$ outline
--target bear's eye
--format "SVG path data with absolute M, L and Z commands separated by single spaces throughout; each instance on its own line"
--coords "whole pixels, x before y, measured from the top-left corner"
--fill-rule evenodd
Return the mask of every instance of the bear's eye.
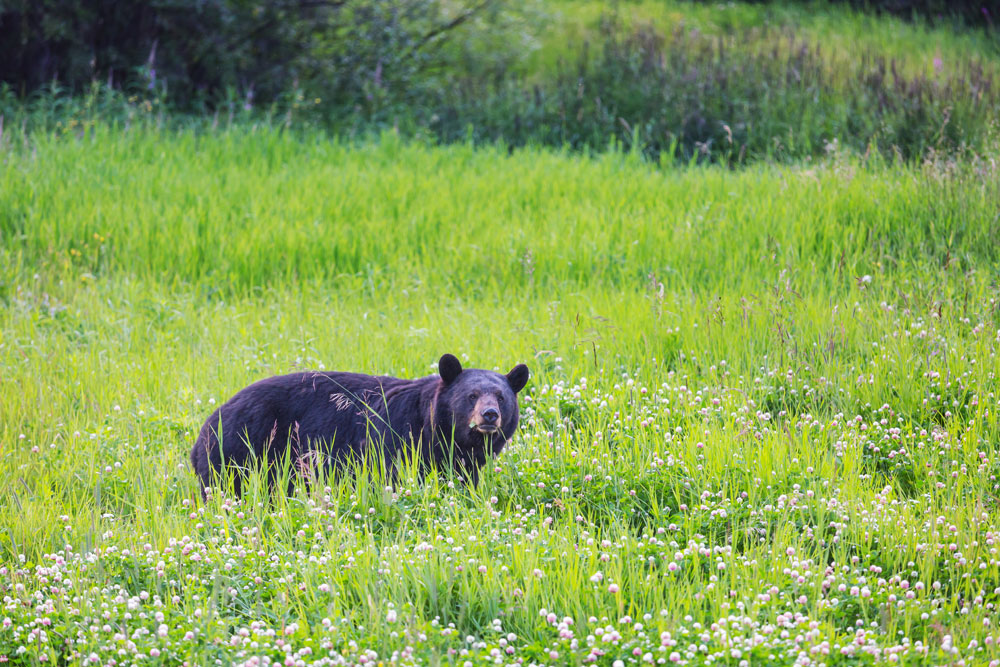
M 497 397 L 497 402 L 502 405 L 504 402 L 504 397 L 502 394 L 498 394 Z
M 474 402 L 475 401 L 479 398 L 479 394 L 475 392 L 473 392 L 469 394 L 469 400 Z

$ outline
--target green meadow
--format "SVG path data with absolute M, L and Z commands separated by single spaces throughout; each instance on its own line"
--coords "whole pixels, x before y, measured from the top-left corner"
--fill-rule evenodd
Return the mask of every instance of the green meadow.
M 907 164 L 839 153 L 805 166 L 655 167 L 618 151 L 592 157 L 540 149 L 429 145 L 388 134 L 358 143 L 253 124 L 187 131 L 97 124 L 73 132 L 5 133 L 0 176 L 0 655 L 9 664 L 722 664 L 726 665 L 997 664 L 998 527 L 1000 175 L 994 159 L 972 155 Z M 444 351 L 477 368 L 531 367 L 518 434 L 474 489 L 441 474 L 420 483 L 412 473 L 388 488 L 374 474 L 348 475 L 270 502 L 259 487 L 240 503 L 217 495 L 202 505 L 187 458 L 195 433 L 214 406 L 257 378 L 300 369 L 338 369 L 412 377 L 430 374 Z
M 227 88 L 224 98 L 182 99 L 187 81 L 141 69 L 86 87 L 68 80 L 27 96 L 0 85 L 0 665 L 136 665 L 697 665 L 822 667 L 887 664 L 1000 667 L 1000 185 L 996 32 L 810 4 L 541 0 L 479 13 L 419 58 L 396 58 L 434 2 L 397 25 L 382 3 L 349 18 L 365 39 L 324 32 L 304 14 L 283 27 L 304 39 L 300 60 L 274 69 L 309 73 L 269 98 Z M 410 378 L 430 375 L 446 351 L 470 366 L 505 372 L 521 361 L 530 367 L 517 435 L 472 488 L 444 470 L 423 478 L 410 466 L 390 485 L 372 460 L 274 498 L 258 477 L 241 500 L 215 491 L 205 503 L 187 457 L 200 426 L 219 404 L 256 379 L 299 370 L 345 370 Z M 232 35 L 257 23 L 248 3 L 232 3 Z M 55 18 L 50 31 L 94 18 L 75 10 Z M 87 56 L 83 28 L 69 35 L 77 58 Z M 231 71 L 258 53 L 229 53 Z

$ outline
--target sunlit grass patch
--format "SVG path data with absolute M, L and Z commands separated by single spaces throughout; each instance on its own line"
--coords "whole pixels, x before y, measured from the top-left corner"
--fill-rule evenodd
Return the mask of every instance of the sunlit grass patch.
M 0 575 L 0 653 L 14 663 L 140 661 L 207 663 L 516 662 L 543 664 L 724 664 L 991 663 L 996 650 L 998 377 L 997 172 L 987 157 L 904 166 L 838 156 L 808 167 L 654 169 L 631 156 L 576 157 L 552 151 L 431 147 L 394 137 L 357 145 L 261 128 L 179 134 L 139 127 L 125 132 L 101 126 L 81 139 L 41 135 L 6 149 L 0 180 Z M 522 427 L 474 489 L 443 473 L 421 477 L 411 465 L 391 485 L 372 467 L 295 485 L 294 495 L 271 494 L 265 474 L 253 474 L 240 502 L 214 490 L 205 504 L 186 458 L 198 428 L 219 403 L 253 380 L 306 367 L 421 377 L 446 350 L 473 366 L 505 368 L 524 360 L 533 374 L 521 398 Z

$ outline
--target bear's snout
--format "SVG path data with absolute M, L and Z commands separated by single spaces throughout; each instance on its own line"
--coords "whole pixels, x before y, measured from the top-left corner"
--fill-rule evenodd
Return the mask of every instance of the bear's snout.
M 502 415 L 497 404 L 495 399 L 491 400 L 484 397 L 477 403 L 472 422 L 470 425 L 474 430 L 484 434 L 491 434 L 497 432 L 500 428 L 502 420 Z

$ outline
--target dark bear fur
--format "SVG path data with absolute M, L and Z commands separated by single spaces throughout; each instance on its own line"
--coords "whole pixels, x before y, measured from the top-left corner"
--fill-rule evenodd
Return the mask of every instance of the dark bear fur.
M 263 379 L 243 389 L 213 413 L 201 428 L 190 458 L 203 490 L 216 485 L 224 465 L 233 471 L 234 494 L 239 498 L 244 475 L 251 466 L 266 464 L 272 488 L 277 476 L 277 465 L 283 461 L 311 467 L 316 459 L 326 460 L 326 466 L 376 453 L 390 465 L 409 447 L 423 465 L 451 466 L 473 484 L 478 481 L 478 472 L 490 456 L 498 456 L 517 428 L 519 417 L 517 394 L 525 385 L 530 374 L 525 364 L 516 365 L 507 375 L 479 369 L 463 369 L 457 357 L 446 353 L 439 361 L 439 374 L 412 380 L 341 372 L 302 372 Z

